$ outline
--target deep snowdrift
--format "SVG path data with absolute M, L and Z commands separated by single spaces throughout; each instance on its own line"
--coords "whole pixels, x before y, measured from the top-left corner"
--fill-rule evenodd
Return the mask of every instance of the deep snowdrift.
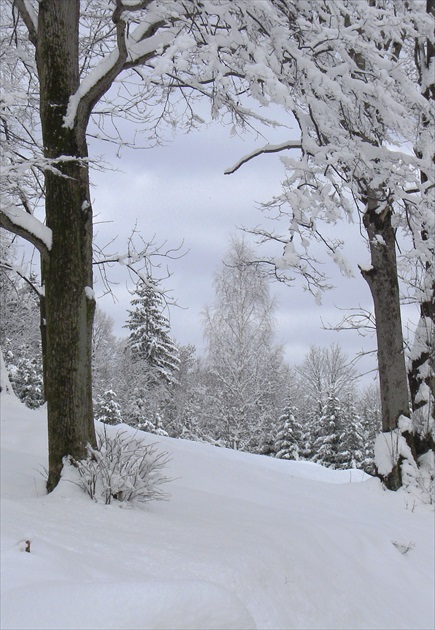
M 170 483 L 171 500 L 133 508 L 93 503 L 75 484 L 64 480 L 51 495 L 45 495 L 42 471 L 46 464 L 46 412 L 28 410 L 11 395 L 1 395 L 2 453 L 2 598 L 2 629 L 37 628 L 51 629 L 143 628 L 256 628 L 431 629 L 434 624 L 433 594 L 434 582 L 434 518 L 432 509 L 415 501 L 409 494 L 385 492 L 378 480 L 365 477 L 358 471 L 332 471 L 310 463 L 286 462 L 168 438 L 157 438 L 160 447 L 173 456 L 167 473 L 176 480 Z M 26 539 L 31 541 L 30 554 L 23 551 Z M 144 434 L 145 440 L 155 442 L 157 437 Z

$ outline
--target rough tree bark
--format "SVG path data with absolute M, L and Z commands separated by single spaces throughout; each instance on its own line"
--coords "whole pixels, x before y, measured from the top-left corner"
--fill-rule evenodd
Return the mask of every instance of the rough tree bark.
M 424 280 L 426 283 L 424 297 L 420 305 L 420 321 L 416 334 L 416 340 L 419 352 L 414 354 L 410 363 L 408 378 L 412 407 L 414 411 L 420 409 L 428 403 L 425 396 L 420 396 L 422 385 L 426 385 L 432 398 L 432 405 L 428 404 L 428 412 L 432 414 L 432 422 L 427 421 L 427 429 L 425 433 L 417 432 L 415 436 L 417 455 L 421 455 L 430 449 L 435 450 L 434 438 L 430 430 L 435 421 L 435 339 L 431 338 L 431 334 L 435 329 L 435 281 L 434 274 L 435 260 L 427 260 L 425 267 L 426 276 Z M 435 101 L 435 76 L 430 70 L 435 64 L 435 45 L 431 39 L 427 38 L 425 43 L 416 39 L 415 46 L 415 60 L 423 96 L 429 101 Z M 431 132 L 431 122 L 427 117 L 423 117 L 421 129 L 421 135 L 428 136 Z M 434 228 L 429 225 L 421 225 L 421 239 L 427 242 Z M 426 13 L 435 19 L 435 0 L 426 0 Z M 429 180 L 428 173 L 421 172 L 421 182 L 425 185 Z M 423 157 L 421 147 L 417 146 L 416 153 L 419 158 Z M 435 151 L 432 156 L 432 162 L 435 166 Z
M 44 0 L 39 3 L 38 36 L 36 42 L 36 56 L 40 85 L 40 111 L 45 158 L 52 160 L 63 158 L 45 172 L 46 225 L 52 230 L 52 245 L 48 256 L 43 259 L 42 272 L 45 289 L 46 345 L 45 358 L 45 393 L 48 407 L 49 459 L 47 488 L 50 492 L 59 482 L 63 456 L 84 457 L 86 443 L 96 444 L 92 409 L 91 354 L 92 327 L 95 304 L 92 294 L 92 210 L 90 200 L 85 130 L 65 128 L 63 124 L 70 96 L 77 90 L 79 83 L 79 0 L 60 2 L 56 0 Z
M 371 270 L 360 270 L 369 287 L 373 298 L 376 324 L 377 345 L 383 432 L 394 431 L 398 426 L 400 415 L 409 416 L 409 402 L 401 316 L 399 288 L 397 270 L 395 231 L 391 223 L 392 210 L 388 203 L 381 207 L 378 191 L 369 191 L 367 198 L 367 208 L 362 219 L 368 235 L 371 258 Z M 389 489 L 396 490 L 402 485 L 401 474 L 401 461 L 398 461 L 389 475 L 383 480 Z M 407 440 L 413 448 L 411 435 L 405 435 Z

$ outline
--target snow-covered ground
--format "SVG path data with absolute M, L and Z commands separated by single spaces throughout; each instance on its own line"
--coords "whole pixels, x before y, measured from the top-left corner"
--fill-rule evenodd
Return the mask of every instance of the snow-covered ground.
M 92 502 L 78 487 L 65 479 L 51 495 L 45 495 L 42 471 L 46 464 L 47 440 L 45 410 L 30 411 L 10 395 L 1 395 L 2 572 L 1 628 L 6 629 L 32 628 L 55 629 L 259 628 L 430 629 L 434 627 L 434 510 L 407 494 L 384 491 L 379 481 L 355 471 L 332 471 L 310 463 L 288 462 L 226 450 L 207 445 L 158 437 L 159 447 L 171 454 L 168 474 L 176 479 L 170 483 L 171 500 L 130 508 L 116 502 L 108 506 Z M 156 436 L 144 435 L 145 440 L 156 442 Z M 26 540 L 30 540 L 30 553 L 25 553 Z

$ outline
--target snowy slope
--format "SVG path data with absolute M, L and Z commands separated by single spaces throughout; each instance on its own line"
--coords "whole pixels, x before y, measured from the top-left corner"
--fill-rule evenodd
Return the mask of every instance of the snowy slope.
M 332 471 L 313 464 L 282 461 L 159 436 L 159 446 L 173 456 L 168 474 L 176 479 L 170 484 L 171 500 L 123 510 L 118 503 L 106 506 L 92 502 L 76 485 L 64 479 L 52 495 L 44 494 L 44 478 L 39 472 L 46 464 L 46 422 L 44 410 L 29 411 L 10 395 L 1 395 L 2 453 L 2 580 L 1 625 L 2 629 L 37 628 L 75 629 L 144 628 L 256 628 L 431 629 L 434 624 L 433 592 L 434 572 L 434 514 L 429 507 L 415 502 L 408 494 L 384 492 L 379 482 L 356 471 Z M 30 554 L 21 550 L 30 538 Z M 145 435 L 146 440 L 155 442 L 156 436 Z

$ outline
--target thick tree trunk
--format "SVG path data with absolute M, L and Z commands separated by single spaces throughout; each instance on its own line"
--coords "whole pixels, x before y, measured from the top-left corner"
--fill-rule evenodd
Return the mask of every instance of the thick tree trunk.
M 435 259 L 428 259 L 425 268 L 426 275 L 423 280 L 422 299 L 420 306 L 420 320 L 416 331 L 409 369 L 409 385 L 413 412 L 426 407 L 426 422 L 416 428 L 415 437 L 417 455 L 421 455 L 430 449 L 435 450 L 435 446 L 432 429 L 435 424 L 435 342 L 433 336 L 435 329 Z M 435 99 L 435 79 L 430 69 L 435 62 L 435 46 L 432 40 L 428 38 L 425 45 L 417 39 L 415 45 L 415 57 L 423 96 L 433 103 Z M 423 157 L 423 146 L 427 141 L 432 148 L 432 163 L 435 167 L 435 154 L 431 135 L 432 121 L 427 117 L 423 115 L 420 130 L 420 137 L 417 142 L 416 153 L 419 158 Z M 433 234 L 433 226 L 421 224 L 421 239 L 426 243 Z M 426 13 L 435 19 L 435 0 L 426 0 Z M 424 184 L 429 181 L 429 173 L 421 171 L 421 181 Z M 429 189 L 426 194 L 431 195 L 433 201 L 433 192 Z
M 430 449 L 435 450 L 435 445 L 431 430 L 435 422 L 435 351 L 433 335 L 435 328 L 435 281 L 427 290 L 428 298 L 420 304 L 420 320 L 415 334 L 414 345 L 417 349 L 412 351 L 412 359 L 410 363 L 408 376 L 411 401 L 413 412 L 425 407 L 426 413 L 431 415 L 427 419 L 424 427 L 419 427 L 420 431 L 415 434 L 417 455 L 421 455 Z M 433 270 L 429 266 L 426 270 L 428 277 L 433 274 Z M 425 395 L 421 395 L 423 387 L 426 391 Z
M 372 266 L 371 270 L 362 270 L 362 274 L 368 283 L 373 298 L 376 322 L 377 345 L 382 417 L 382 431 L 387 432 L 397 429 L 400 415 L 409 416 L 409 402 L 402 327 L 395 244 L 395 231 L 391 224 L 391 208 L 387 205 L 382 208 L 375 190 L 368 193 L 367 206 L 363 219 L 369 240 Z M 398 462 L 385 482 L 390 489 L 398 489 L 401 485 L 401 477 L 400 462 Z M 406 436 L 408 440 L 412 441 L 411 436 Z
M 79 0 L 42 0 L 39 5 L 37 61 L 40 84 L 40 107 L 45 156 L 50 159 L 65 158 L 47 168 L 45 173 L 46 193 L 46 224 L 52 231 L 52 245 L 48 258 L 43 263 L 43 279 L 45 287 L 46 335 L 45 362 L 46 398 L 48 407 L 49 473 L 47 487 L 50 492 L 59 482 L 64 456 L 69 455 L 80 458 L 84 456 L 86 443 L 95 443 L 95 436 L 92 407 L 91 358 L 92 326 L 95 303 L 92 294 L 92 211 L 90 203 L 86 140 L 83 132 L 63 128 L 63 120 L 70 96 L 76 91 L 79 83 L 78 56 Z

